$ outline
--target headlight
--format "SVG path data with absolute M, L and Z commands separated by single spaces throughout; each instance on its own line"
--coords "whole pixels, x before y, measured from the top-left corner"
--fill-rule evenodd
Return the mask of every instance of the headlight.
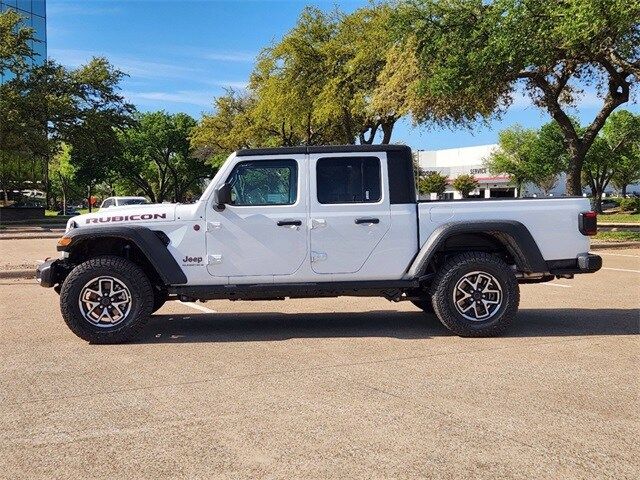
M 73 219 L 69 219 L 66 225 L 65 233 L 77 227 L 77 225 Z

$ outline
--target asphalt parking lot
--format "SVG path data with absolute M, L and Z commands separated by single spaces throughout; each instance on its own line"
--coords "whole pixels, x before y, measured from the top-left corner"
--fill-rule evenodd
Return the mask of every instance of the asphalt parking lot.
M 603 251 L 604 269 L 596 274 L 540 285 L 524 285 L 518 322 L 504 337 L 492 339 L 463 339 L 450 335 L 436 320 L 407 303 L 393 304 L 385 300 L 349 298 L 276 302 L 208 302 L 204 304 L 167 303 L 135 343 L 115 346 L 90 346 L 74 336 L 62 322 L 55 291 L 42 289 L 31 280 L 0 280 L 0 312 L 3 323 L 0 352 L 0 477 L 9 478 L 284 478 L 637 478 L 640 468 L 640 250 Z M 29 260 L 25 248 L 16 248 Z

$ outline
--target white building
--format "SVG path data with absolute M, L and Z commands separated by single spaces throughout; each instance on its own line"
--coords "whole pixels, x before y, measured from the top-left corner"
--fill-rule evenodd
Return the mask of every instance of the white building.
M 487 198 L 504 197 L 518 197 L 518 191 L 508 175 L 491 175 L 485 165 L 485 161 L 493 151 L 500 147 L 496 144 L 428 151 L 417 151 L 419 167 L 425 172 L 437 172 L 448 177 L 450 182 L 458 176 L 464 174 L 474 175 L 479 184 L 478 188 L 469 195 L 473 197 Z M 557 196 L 565 194 L 566 176 L 563 174 L 558 176 L 558 180 L 550 195 Z M 531 183 L 523 186 L 522 196 L 542 196 L 543 192 Z M 449 184 L 443 198 L 456 199 L 461 198 L 460 192 L 455 191 Z M 640 192 L 640 185 L 628 186 L 628 193 Z M 614 190 L 610 185 L 606 191 L 611 194 Z

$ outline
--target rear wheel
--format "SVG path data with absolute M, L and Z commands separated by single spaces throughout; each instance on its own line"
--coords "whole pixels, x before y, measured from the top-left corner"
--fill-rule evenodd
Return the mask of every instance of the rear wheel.
M 154 306 L 154 293 L 148 278 L 138 266 L 124 258 L 112 256 L 103 256 L 91 259 L 75 267 L 64 281 L 60 294 L 60 301 L 63 318 L 71 330 L 79 337 L 92 343 L 108 344 L 125 342 L 135 337 L 145 325 Z
M 500 335 L 513 322 L 519 305 L 519 287 L 512 269 L 500 258 L 484 252 L 472 252 L 456 256 L 446 262 L 436 276 L 430 290 L 434 311 L 442 323 L 453 332 L 463 337 L 479 337 Z

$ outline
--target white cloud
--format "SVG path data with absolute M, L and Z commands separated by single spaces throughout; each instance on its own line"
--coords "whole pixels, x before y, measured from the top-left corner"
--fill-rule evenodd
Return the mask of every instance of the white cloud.
M 209 60 L 223 62 L 254 63 L 256 55 L 252 53 L 242 52 L 228 52 L 226 53 L 214 52 L 212 53 L 206 53 L 202 55 L 202 58 Z
M 204 107 L 211 107 L 214 96 L 214 92 L 210 91 L 184 90 L 173 92 L 152 91 L 146 92 L 138 92 L 126 91 L 122 92 L 126 99 L 135 104 L 147 105 L 161 103 L 176 103 L 194 105 Z
M 128 74 L 132 77 L 147 78 L 162 78 L 185 79 L 193 80 L 201 70 L 194 68 L 167 63 L 142 60 L 133 57 L 114 55 L 101 51 L 92 51 L 73 49 L 59 49 L 51 48 L 49 51 L 49 56 L 60 63 L 70 67 L 77 67 L 88 62 L 93 56 L 104 56 L 117 68 Z

